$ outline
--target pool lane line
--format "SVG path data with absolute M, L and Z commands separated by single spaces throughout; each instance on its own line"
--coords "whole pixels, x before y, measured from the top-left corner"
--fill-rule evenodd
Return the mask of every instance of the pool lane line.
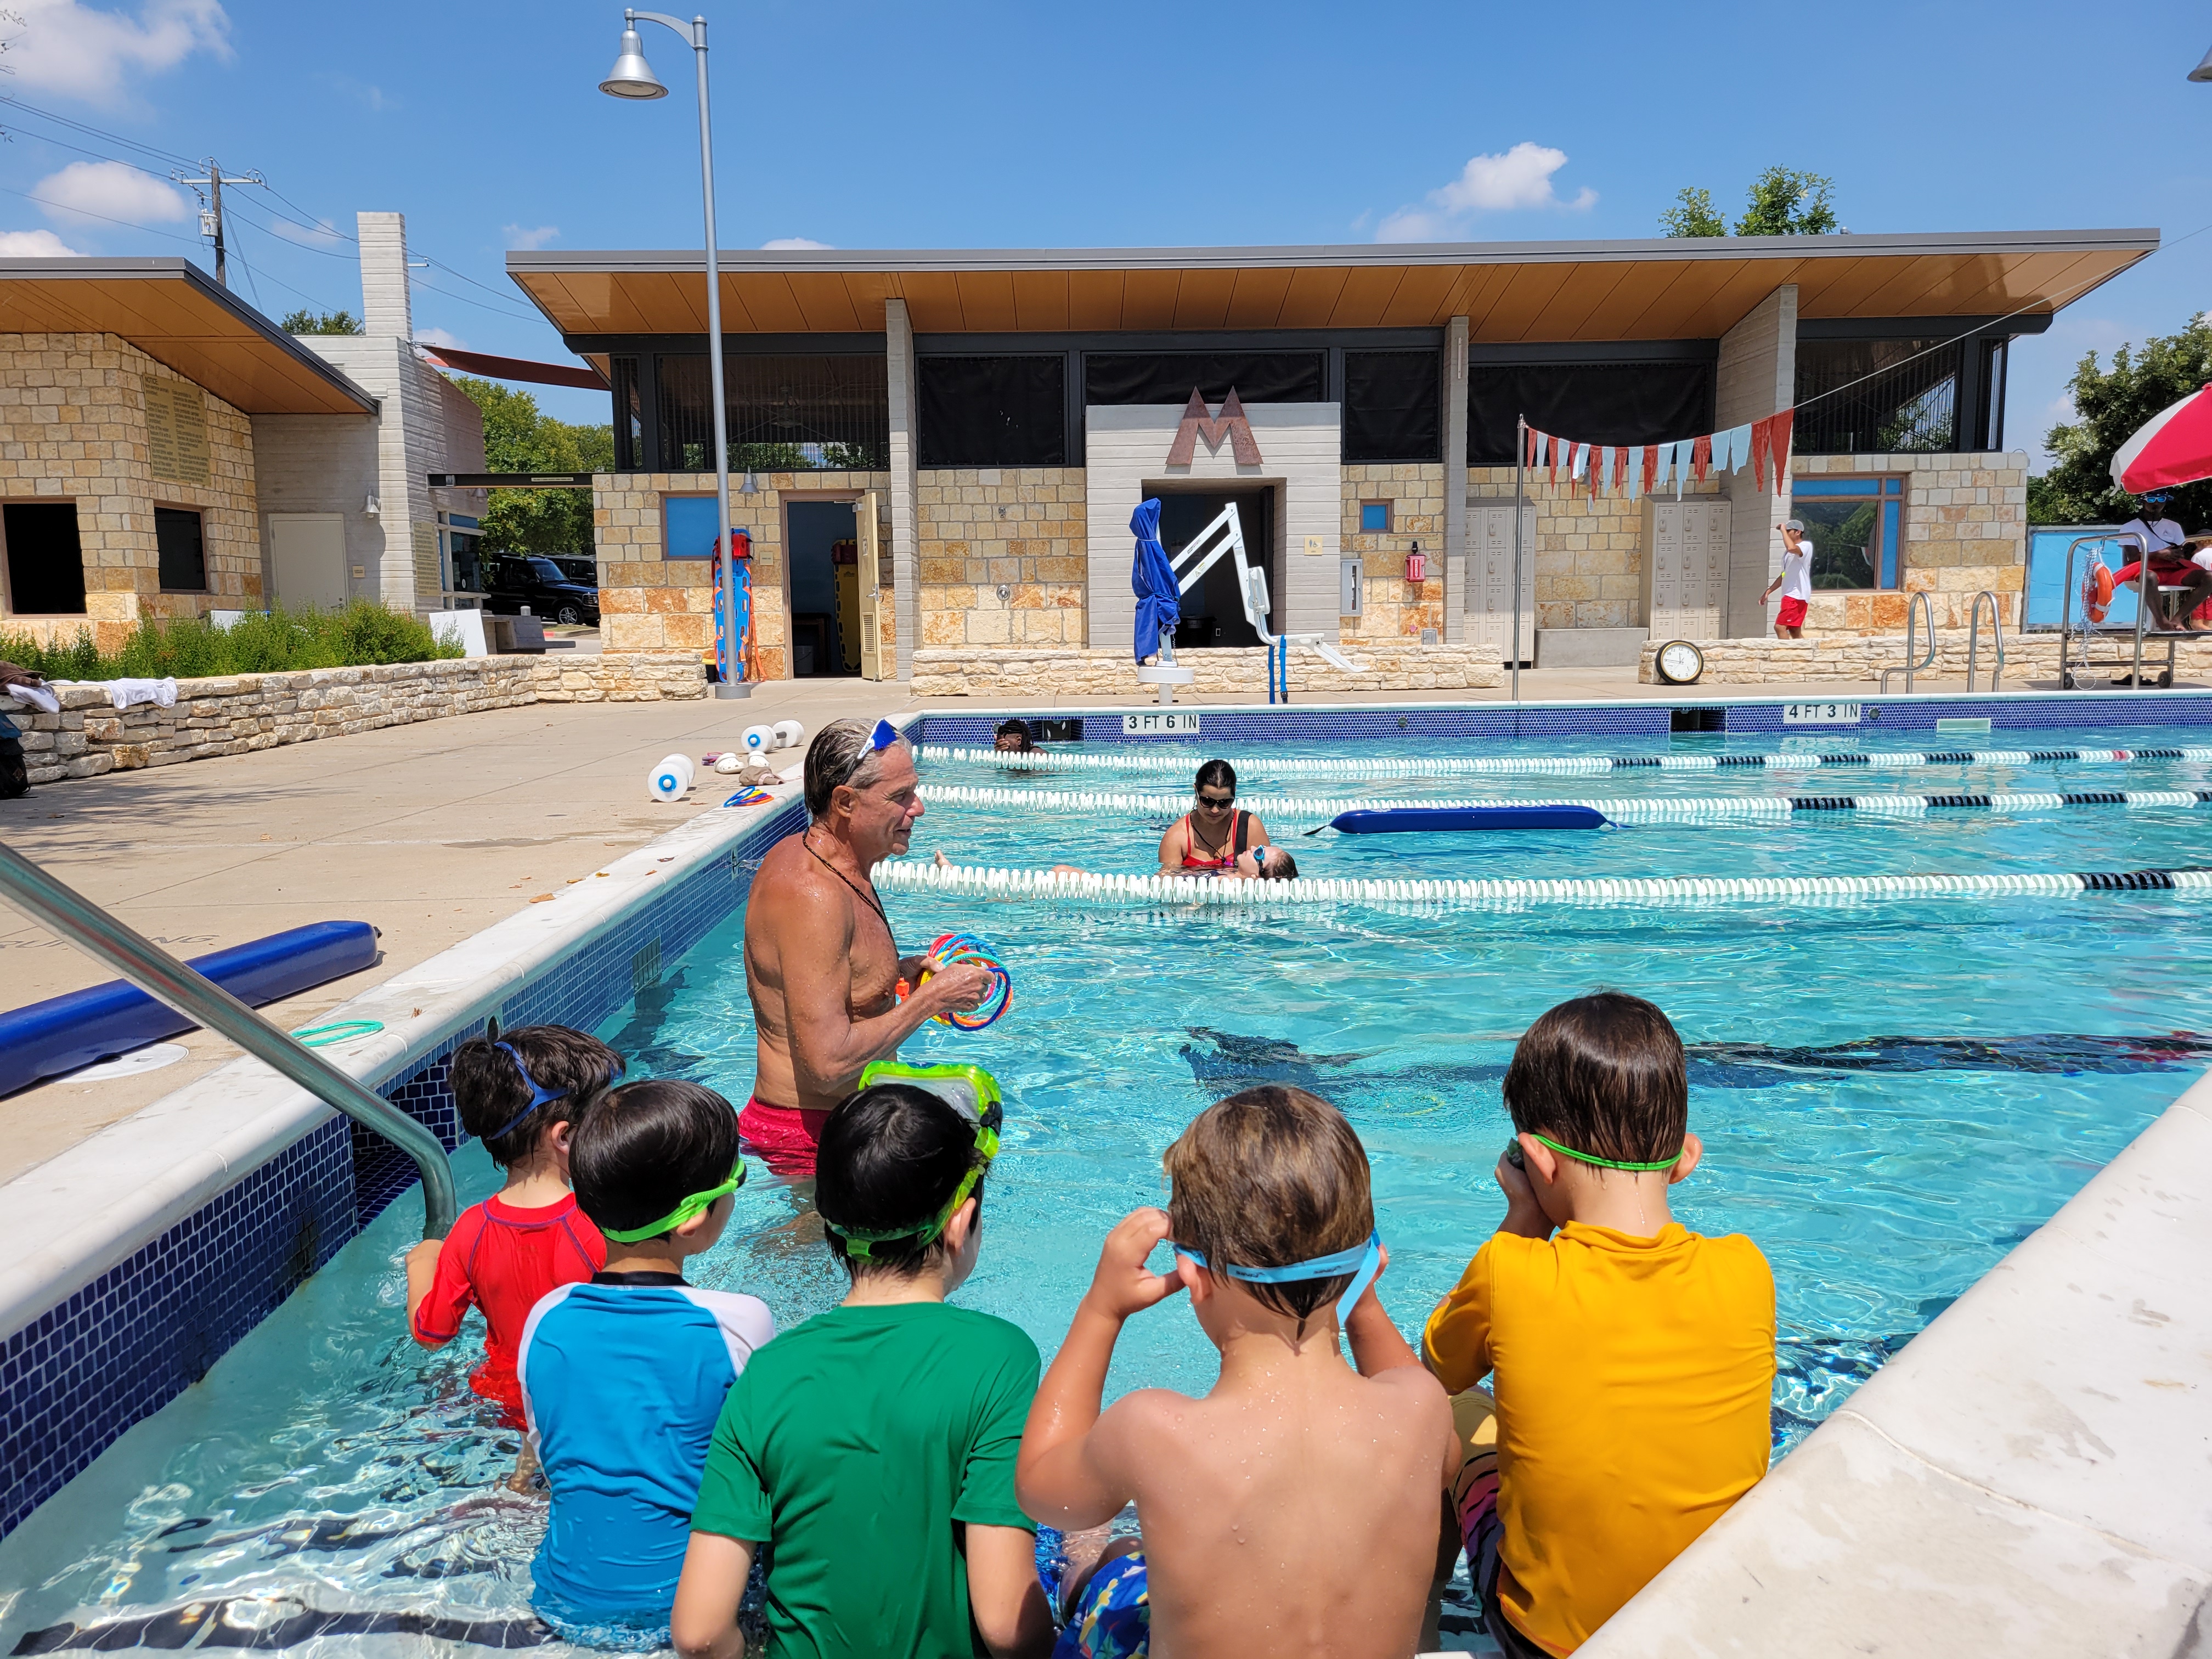
M 1599 756 L 1447 756 L 1418 759 L 1351 755 L 1255 757 L 1240 763 L 1253 770 L 1352 776 L 1464 775 L 1578 775 L 1638 769 L 1704 771 L 1749 767 L 1788 771 L 1839 767 L 1893 769 L 1955 765 L 2122 764 L 2158 761 L 2212 763 L 2212 746 L 2139 749 L 2065 749 L 1814 753 L 1766 751 L 1717 755 Z M 917 758 L 969 763 L 1018 771 L 1085 769 L 1187 772 L 1194 770 L 1198 750 L 1111 755 L 1060 749 L 1035 754 L 1002 753 L 989 749 L 924 744 L 916 749 Z
M 1245 808 L 1282 823 L 1328 821 L 1347 811 L 1462 811 L 1473 808 L 1566 806 L 1594 810 L 1622 824 L 1784 819 L 1797 813 L 1856 813 L 1885 817 L 1921 817 L 1933 811 L 1966 810 L 2003 813 L 2023 813 L 2094 806 L 2192 809 L 2212 803 L 2212 790 L 1849 795 L 1750 795 L 1737 797 L 1408 799 L 1273 796 L 1246 796 Z M 924 784 L 919 791 L 925 803 L 1018 807 L 1060 812 L 1121 812 L 1176 816 L 1188 809 L 1188 799 L 1180 793 L 1091 791 L 1039 791 L 977 786 Z
M 1620 902 L 1697 903 L 1943 896 L 2069 896 L 2086 892 L 2212 891 L 2212 868 L 2112 872 L 1827 877 L 1650 878 L 1447 880 L 1304 878 L 1291 881 L 1200 880 L 1144 876 L 889 861 L 877 866 L 871 877 L 879 890 L 951 893 L 994 898 L 1088 902 L 1118 907 L 1168 904 L 1193 907 L 1293 906 L 1349 902 L 1480 907 L 1543 903 L 1590 905 Z

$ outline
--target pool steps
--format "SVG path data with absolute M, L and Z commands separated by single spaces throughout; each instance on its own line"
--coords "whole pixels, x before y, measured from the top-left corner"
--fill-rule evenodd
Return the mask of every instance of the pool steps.
M 1956 765 L 2018 766 L 2062 763 L 2108 764 L 2172 761 L 2212 763 L 2212 747 L 2160 747 L 2142 749 L 2086 749 L 1807 752 L 1778 750 L 1711 755 L 1529 756 L 1440 756 L 1415 758 L 1359 755 L 1237 757 L 1254 772 L 1370 776 L 1581 775 L 1645 769 L 1692 772 L 1758 767 L 1786 771 L 1839 767 L 1894 769 Z M 1168 753 L 1149 750 L 1115 754 L 1058 750 L 1027 754 L 925 744 L 916 747 L 917 758 L 979 764 L 1019 771 L 1097 769 L 1189 773 L 1204 756 L 1194 747 Z
M 2166 791 L 1848 795 L 1750 795 L 1736 797 L 1524 799 L 1384 799 L 1251 796 L 1239 798 L 1247 810 L 1284 822 L 1324 822 L 1346 811 L 1401 809 L 1462 809 L 1472 807 L 1563 805 L 1593 809 L 1621 823 L 1781 819 L 1799 812 L 1850 812 L 1891 817 L 1919 817 L 1935 810 L 1983 810 L 1997 812 L 2031 812 L 2090 806 L 2192 809 L 2212 802 L 2212 789 Z M 1189 809 L 1188 795 L 1173 793 L 1060 792 L 973 786 L 925 784 L 919 791 L 926 803 L 1018 806 L 1050 812 L 1115 811 L 1178 816 Z

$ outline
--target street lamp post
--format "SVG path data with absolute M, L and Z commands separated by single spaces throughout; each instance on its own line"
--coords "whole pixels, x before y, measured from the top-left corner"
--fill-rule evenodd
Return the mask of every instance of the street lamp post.
M 626 9 L 619 55 L 614 67 L 599 84 L 600 91 L 617 98 L 649 101 L 667 95 L 667 89 L 647 64 L 635 25 L 639 20 L 658 23 L 684 38 L 695 52 L 702 161 L 713 428 L 716 471 L 718 605 L 721 621 L 717 697 L 747 697 L 751 688 L 744 683 L 737 610 L 737 574 L 732 546 L 729 469 L 712 147 L 708 97 L 707 23 L 702 15 L 688 22 L 667 15 Z

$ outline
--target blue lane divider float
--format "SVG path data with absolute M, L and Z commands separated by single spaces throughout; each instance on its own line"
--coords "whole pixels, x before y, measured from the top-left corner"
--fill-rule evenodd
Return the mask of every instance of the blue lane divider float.
M 1434 832 L 1489 832 L 1554 830 L 1587 830 L 1606 827 L 1610 820 L 1592 807 L 1571 805 L 1446 806 L 1443 807 L 1400 807 L 1343 811 L 1330 820 L 1332 828 L 1346 834 L 1373 834 Z
M 0 1014 L 0 1096 L 30 1084 L 193 1029 L 195 1022 L 125 981 L 114 981 Z M 257 1006 L 366 968 L 377 956 L 377 931 L 366 922 L 336 921 L 308 925 L 190 959 L 188 965 L 248 1005 Z

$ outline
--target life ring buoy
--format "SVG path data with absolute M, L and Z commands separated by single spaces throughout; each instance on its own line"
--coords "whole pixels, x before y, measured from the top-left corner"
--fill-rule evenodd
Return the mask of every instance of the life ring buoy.
M 2108 614 L 2114 595 L 2114 579 L 2109 568 L 2100 562 L 2091 564 L 2085 577 L 2081 597 L 2085 616 L 2092 623 L 2101 623 Z

